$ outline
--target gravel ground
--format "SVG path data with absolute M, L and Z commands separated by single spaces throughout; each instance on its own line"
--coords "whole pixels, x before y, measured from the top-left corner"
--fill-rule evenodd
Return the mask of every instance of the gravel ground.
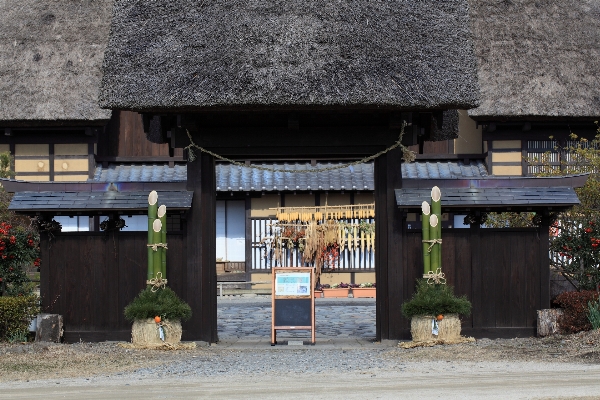
M 125 349 L 114 343 L 40 344 L 0 344 L 0 382 L 22 382 L 76 378 L 91 379 L 116 378 L 139 379 L 150 377 L 170 377 L 203 376 L 210 377 L 247 375 L 292 374 L 308 371 L 315 373 L 345 373 L 349 371 L 386 371 L 417 367 L 421 365 L 440 365 L 446 368 L 470 368 L 483 363 L 503 365 L 529 363 L 547 364 L 553 368 L 567 368 L 567 364 L 600 366 L 600 331 L 542 338 L 500 339 L 494 340 L 484 339 L 471 343 L 423 348 L 403 349 L 393 346 L 374 348 L 319 349 L 309 346 L 293 349 L 288 346 L 258 348 L 236 349 L 217 346 L 201 347 L 190 350 L 166 351 Z

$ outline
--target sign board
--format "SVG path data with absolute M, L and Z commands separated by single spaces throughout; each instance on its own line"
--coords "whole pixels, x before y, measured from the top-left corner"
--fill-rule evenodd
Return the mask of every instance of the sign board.
M 271 345 L 277 344 L 276 337 L 277 330 L 311 330 L 311 343 L 315 344 L 315 322 L 314 299 L 314 271 L 312 267 L 281 267 L 272 269 L 272 334 Z
M 298 272 L 294 273 L 280 272 L 275 275 L 275 292 L 276 296 L 309 296 L 311 292 L 311 272 Z

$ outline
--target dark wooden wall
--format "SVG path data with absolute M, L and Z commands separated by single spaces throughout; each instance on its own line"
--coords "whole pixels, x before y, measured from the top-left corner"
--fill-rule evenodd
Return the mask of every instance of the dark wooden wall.
M 531 336 L 535 334 L 536 324 L 536 310 L 549 307 L 549 287 L 548 242 L 547 229 L 482 229 L 478 227 L 467 229 L 451 229 L 443 230 L 442 269 L 446 276 L 448 284 L 454 285 L 456 295 L 466 295 L 473 305 L 472 316 L 462 318 L 463 333 L 470 336 L 491 338 L 506 337 Z M 404 232 L 404 257 L 406 268 L 404 273 L 402 301 L 408 300 L 413 295 L 416 280 L 422 276 L 421 230 L 409 230 Z M 396 318 L 401 319 L 400 330 L 389 334 L 395 339 L 410 339 L 410 322 L 401 316 L 399 305 L 396 309 Z
M 97 155 L 101 157 L 144 157 L 148 158 L 157 157 L 165 157 L 169 156 L 169 144 L 156 144 L 147 140 L 143 128 L 142 117 L 139 113 L 128 111 L 113 111 L 111 119 L 103 134 L 99 134 Z M 174 149 L 174 156 L 182 157 L 183 149 Z
M 451 147 L 453 144 L 452 140 L 446 140 L 440 141 L 435 142 L 431 141 L 427 141 L 423 143 L 423 150 L 422 154 L 453 154 Z M 410 150 L 418 154 L 420 153 L 419 149 L 419 145 L 408 146 Z
M 473 305 L 472 315 L 463 319 L 463 334 L 478 337 L 514 337 L 535 335 L 536 310 L 549 307 L 548 235 L 543 235 L 544 229 L 482 229 L 474 227 L 470 229 L 443 229 L 443 271 L 458 295 L 466 295 Z M 124 319 L 123 308 L 145 287 L 146 271 L 146 236 L 144 232 L 95 233 L 82 232 L 57 234 L 49 241 L 45 234 L 42 241 L 42 304 L 44 312 L 58 313 L 64 316 L 66 342 L 84 341 L 130 340 L 131 324 Z M 386 268 L 378 269 L 378 327 L 382 339 L 410 339 L 410 322 L 401 316 L 400 305 L 412 296 L 416 280 L 422 276 L 421 234 L 419 230 L 404 230 L 402 244 L 386 242 L 388 248 L 396 248 L 403 255 L 398 258 L 387 257 Z M 213 274 L 214 268 L 200 268 L 202 254 L 196 256 L 193 264 L 186 257 L 186 246 L 195 241 L 183 235 L 172 234 L 168 238 L 169 249 L 167 258 L 169 286 L 181 297 L 191 305 L 195 313 L 191 321 L 183 324 L 185 340 L 199 340 L 218 341 L 216 325 L 212 326 L 216 311 L 216 288 L 205 275 Z
M 123 313 L 124 307 L 146 286 L 147 266 L 147 236 L 145 232 L 126 232 L 108 233 L 79 232 L 56 234 L 50 241 L 47 235 L 42 235 L 41 249 L 43 262 L 41 276 L 42 308 L 44 312 L 63 314 L 65 333 L 64 337 L 66 342 L 89 341 L 120 340 L 130 341 L 131 337 L 131 323 L 125 320 Z M 187 299 L 185 267 L 185 244 L 183 234 L 168 235 L 167 277 L 170 287 L 183 299 Z M 184 337 L 195 336 L 188 329 L 189 323 L 183 323 Z

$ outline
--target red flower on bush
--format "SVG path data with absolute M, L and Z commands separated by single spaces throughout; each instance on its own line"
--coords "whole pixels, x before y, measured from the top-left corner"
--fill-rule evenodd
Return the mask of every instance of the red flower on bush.
M 0 222 L 0 274 L 3 284 L 0 288 L 3 292 L 0 295 L 16 296 L 20 294 L 28 294 L 31 290 L 29 283 L 29 279 L 26 273 L 26 268 L 37 265 L 35 261 L 39 259 L 39 237 L 34 233 L 22 227 L 14 227 L 4 222 Z
M 600 283 L 600 224 L 595 223 L 595 219 L 588 216 L 582 216 L 580 217 L 561 221 L 560 227 L 557 235 L 551 238 L 550 249 L 555 254 L 551 256 L 551 262 L 557 269 L 564 276 L 578 289 L 595 290 Z

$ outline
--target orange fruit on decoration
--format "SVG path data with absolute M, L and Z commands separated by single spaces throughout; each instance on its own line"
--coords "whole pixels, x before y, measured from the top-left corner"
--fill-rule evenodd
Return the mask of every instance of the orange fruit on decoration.
M 161 321 L 161 317 L 159 316 L 155 316 L 154 319 L 156 323 L 160 323 Z
M 436 319 L 439 321 L 440 321 L 445 317 L 441 314 L 439 314 Z

